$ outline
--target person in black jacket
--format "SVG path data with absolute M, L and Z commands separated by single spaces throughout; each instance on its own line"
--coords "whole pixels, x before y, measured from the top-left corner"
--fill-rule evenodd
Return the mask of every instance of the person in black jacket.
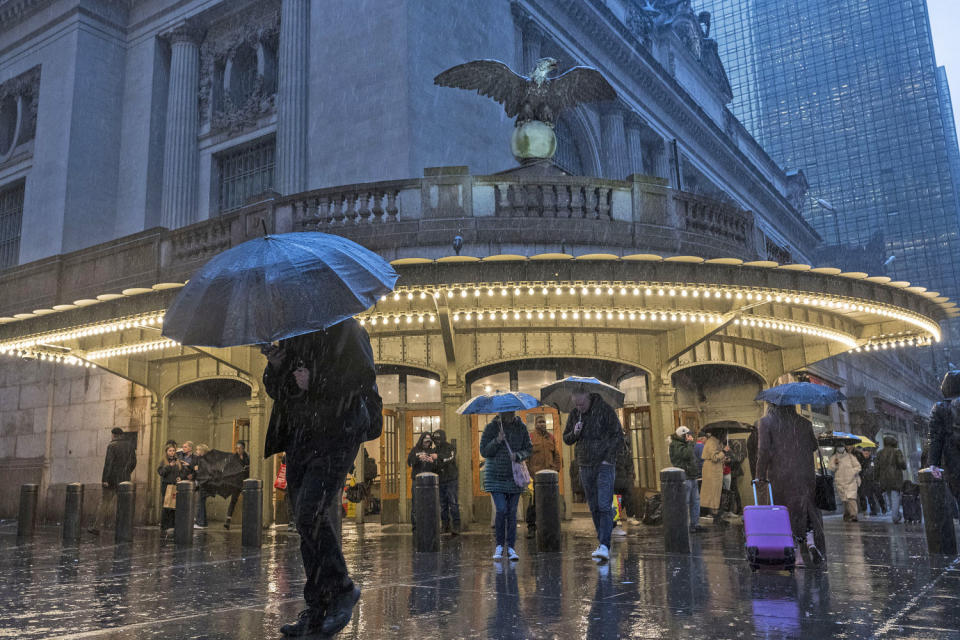
M 563 435 L 564 443 L 575 446 L 575 460 L 579 468 L 579 476 L 592 516 L 599 543 L 598 547 L 591 555 L 598 561 L 608 560 L 611 535 L 613 529 L 612 508 L 616 457 L 624 438 L 621 424 L 614 409 L 604 401 L 600 395 L 584 391 L 572 393 L 574 409 L 570 412 Z
M 945 476 L 949 489 L 953 496 L 960 497 L 960 370 L 953 370 L 946 373 L 941 384 L 941 391 L 945 399 L 934 405 L 930 421 L 927 462 L 936 477 Z
M 235 446 L 235 455 L 243 468 L 244 472 L 244 478 L 248 478 L 250 469 L 250 458 L 246 451 L 246 442 L 243 440 L 238 440 Z M 234 511 L 243 489 L 237 489 L 231 494 L 225 521 L 223 525 L 225 529 L 229 529 Z
M 177 482 L 188 479 L 190 469 L 180 459 L 176 445 L 168 443 L 165 449 L 165 457 L 163 462 L 158 468 L 158 473 L 161 478 L 160 493 L 162 508 L 160 528 L 163 533 L 173 533 L 175 521 L 176 487 Z
M 437 448 L 439 471 L 439 492 L 441 511 L 441 520 L 444 532 L 454 535 L 459 535 L 461 523 L 458 499 L 458 471 L 455 446 L 447 440 L 445 430 L 437 430 L 433 435 Z
M 292 498 L 306 577 L 304 592 L 307 607 L 294 622 L 281 626 L 281 633 L 290 636 L 336 633 L 347 625 L 361 593 L 350 578 L 341 549 L 336 515 L 347 473 L 356 458 L 363 441 L 378 438 L 382 430 L 382 403 L 376 385 L 376 372 L 368 335 L 355 319 L 350 318 L 322 331 L 296 336 L 262 348 L 268 362 L 263 375 L 264 388 L 274 401 L 264 446 L 264 458 L 285 451 L 288 492 Z
M 416 476 L 421 473 L 438 473 L 439 467 L 437 447 L 434 445 L 432 433 L 426 432 L 421 434 L 417 442 L 408 454 L 407 464 L 411 469 L 411 488 L 415 484 Z M 411 490 L 411 522 L 415 530 L 416 522 L 414 514 L 416 513 L 415 502 L 416 490 Z
M 98 535 L 101 528 L 106 527 L 115 520 L 116 492 L 119 484 L 130 480 L 131 475 L 136 466 L 136 453 L 132 444 L 123 438 L 123 429 L 116 427 L 111 430 L 112 439 L 107 448 L 101 481 L 102 485 L 102 491 L 93 526 L 88 531 L 94 535 Z

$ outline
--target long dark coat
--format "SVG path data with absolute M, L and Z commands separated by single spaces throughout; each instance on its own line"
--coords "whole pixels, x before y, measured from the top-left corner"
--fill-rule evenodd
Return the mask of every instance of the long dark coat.
M 346 451 L 359 442 L 379 437 L 382 427 L 382 403 L 376 387 L 376 371 L 368 335 L 356 320 L 348 319 L 326 330 L 294 337 L 279 342 L 285 353 L 280 366 L 267 365 L 263 377 L 265 389 L 274 401 L 264 445 L 264 458 L 280 452 L 300 452 L 295 456 L 316 454 L 325 449 L 335 448 Z M 293 372 L 302 365 L 311 372 L 308 390 L 301 390 L 296 384 Z
M 407 464 L 411 469 L 411 479 L 415 481 L 416 476 L 421 473 L 435 473 L 439 475 L 440 470 L 439 453 L 438 447 L 426 448 L 423 443 L 424 438 L 429 434 L 422 433 L 417 442 L 408 454 Z M 437 455 L 437 458 L 429 462 L 425 462 L 419 459 L 418 454 L 424 453 Z
M 822 516 L 815 502 L 816 484 L 813 454 L 819 449 L 811 422 L 797 414 L 794 407 L 771 406 L 770 410 L 758 423 L 758 456 L 756 477 L 771 481 L 775 504 L 787 506 L 790 515 L 791 527 L 795 538 L 803 539 L 807 531 L 812 529 L 819 550 L 825 554 L 823 535 Z
M 102 475 L 102 482 L 107 484 L 112 488 L 116 488 L 120 482 L 129 481 L 132 473 L 136 466 L 136 453 L 132 443 L 119 438 L 111 441 L 108 445 Z
M 904 456 L 898 445 L 896 438 L 886 435 L 883 439 L 883 447 L 877 455 L 876 468 L 876 477 L 878 485 L 881 491 L 901 491 L 903 483 L 903 471 L 907 468 Z

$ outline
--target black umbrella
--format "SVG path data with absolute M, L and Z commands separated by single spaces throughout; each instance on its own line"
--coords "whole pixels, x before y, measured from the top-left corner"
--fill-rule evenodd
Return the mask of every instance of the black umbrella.
M 753 425 L 733 420 L 724 420 L 707 424 L 701 431 L 706 433 L 713 432 L 719 436 L 721 432 L 725 432 L 726 434 L 751 433 L 754 429 Z
M 246 472 L 239 458 L 234 453 L 217 450 L 210 450 L 198 459 L 197 481 L 200 487 L 207 493 L 228 497 L 242 489 L 243 482 L 246 477 Z

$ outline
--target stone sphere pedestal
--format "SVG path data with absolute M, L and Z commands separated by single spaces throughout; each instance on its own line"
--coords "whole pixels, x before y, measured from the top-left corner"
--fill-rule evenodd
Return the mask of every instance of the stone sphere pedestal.
M 541 121 L 528 121 L 515 128 L 511 138 L 511 149 L 514 156 L 519 162 L 524 163 L 552 158 L 556 152 L 557 142 L 553 127 Z

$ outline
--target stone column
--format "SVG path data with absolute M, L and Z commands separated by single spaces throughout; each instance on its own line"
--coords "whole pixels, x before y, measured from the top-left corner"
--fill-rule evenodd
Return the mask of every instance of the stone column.
M 185 22 L 166 34 L 171 46 L 170 76 L 166 120 L 161 210 L 161 225 L 171 229 L 182 227 L 197 221 L 199 154 L 197 144 L 199 121 L 199 46 L 204 32 L 191 23 Z
M 281 195 L 289 195 L 307 190 L 308 78 L 309 58 L 309 0 L 282 0 L 278 60 L 276 170 L 275 187 Z
M 657 385 L 657 380 L 651 376 L 650 384 L 652 393 L 650 394 L 651 414 L 651 428 L 654 442 L 665 442 L 669 435 L 675 431 L 674 422 L 674 411 L 675 407 L 674 396 L 675 390 L 672 385 L 663 383 Z M 671 465 L 666 447 L 655 447 L 656 467 L 661 470 Z
M 642 133 L 644 122 L 636 113 L 631 111 L 626 114 L 625 121 L 627 153 L 627 175 L 638 174 L 644 174 L 645 172 L 643 163 L 644 159 Z
M 609 179 L 624 180 L 629 173 L 626 150 L 626 141 L 624 119 L 624 110 L 620 104 L 615 102 L 602 103 L 600 110 L 601 142 L 602 173 Z
M 676 182 L 674 173 L 670 159 L 670 143 L 667 139 L 662 139 L 656 144 L 656 148 L 653 150 L 653 154 L 654 164 L 653 162 L 655 176 L 666 179 L 671 187 L 676 188 Z
M 535 68 L 537 62 L 541 56 L 542 43 L 544 38 L 542 30 L 534 23 L 528 19 L 522 27 L 523 31 L 522 44 L 522 62 L 523 68 L 519 70 L 522 75 L 529 75 L 531 71 Z
M 272 460 L 263 459 L 263 448 L 272 402 L 267 394 L 254 392 L 246 403 L 250 422 L 250 441 L 247 446 L 251 456 L 250 477 L 260 479 L 262 483 L 260 512 L 263 526 L 269 526 L 273 520 L 273 467 Z M 262 375 L 262 369 L 257 368 L 257 376 Z
M 457 440 L 458 496 L 461 514 L 461 527 L 466 530 L 473 517 L 473 495 L 472 452 L 473 443 L 471 435 L 471 425 L 469 417 L 457 414 L 456 410 L 465 400 L 465 387 L 461 384 L 450 384 L 445 381 L 441 387 L 441 394 L 443 405 L 442 427 L 446 432 L 448 441 Z

